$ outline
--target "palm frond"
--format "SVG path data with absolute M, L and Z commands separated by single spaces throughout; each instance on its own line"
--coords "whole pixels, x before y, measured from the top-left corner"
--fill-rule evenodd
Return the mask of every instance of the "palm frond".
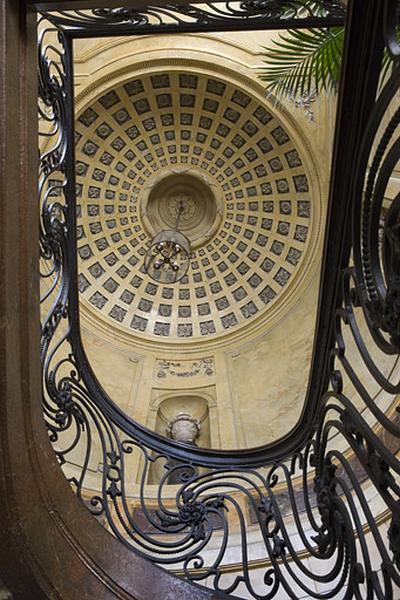
M 379 89 L 381 89 L 384 85 L 394 69 L 395 63 L 393 59 L 386 48 L 385 48 L 382 62 L 380 75 L 379 82 Z M 400 42 L 400 30 L 397 35 Z
M 344 30 L 343 26 L 327 29 L 288 30 L 274 41 L 272 48 L 264 48 L 265 66 L 260 73 L 260 79 L 268 83 L 267 89 L 277 96 L 291 96 L 296 98 L 318 94 L 323 90 L 336 92 L 339 83 L 341 62 L 343 50 Z

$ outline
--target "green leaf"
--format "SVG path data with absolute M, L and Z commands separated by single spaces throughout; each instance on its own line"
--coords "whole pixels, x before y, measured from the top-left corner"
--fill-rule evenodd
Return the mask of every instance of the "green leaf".
M 344 41 L 344 27 L 335 27 L 333 28 L 316 28 L 301 30 L 290 30 L 280 35 L 270 48 L 265 48 L 263 53 L 265 66 L 260 72 L 259 78 L 267 83 L 267 90 L 279 97 L 289 97 L 296 100 L 317 95 L 323 91 L 336 93 L 339 83 Z M 380 84 L 381 88 L 393 69 L 394 63 L 386 49 L 385 49 L 381 67 Z M 400 30 L 397 36 L 400 42 Z
M 344 27 L 335 27 L 328 29 L 289 30 L 280 35 L 271 48 L 265 48 L 263 53 L 265 66 L 260 73 L 260 79 L 268 83 L 267 89 L 279 96 L 303 97 L 318 94 L 322 91 L 337 91 L 340 75 L 340 69 L 343 50 Z

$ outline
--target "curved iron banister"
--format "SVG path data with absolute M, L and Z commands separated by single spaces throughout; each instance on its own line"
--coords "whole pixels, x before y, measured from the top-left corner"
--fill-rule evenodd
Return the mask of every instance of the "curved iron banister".
M 53 29 L 70 16 L 41 21 L 40 68 L 40 116 L 54 134 L 41 160 L 40 194 L 42 205 L 41 255 L 46 279 L 51 282 L 44 300 L 54 302 L 43 324 L 42 344 L 45 420 L 60 463 L 66 467 L 70 483 L 87 508 L 128 548 L 159 565 L 179 567 L 192 583 L 212 579 L 212 587 L 225 598 L 245 591 L 254 598 L 268 600 L 283 592 L 296 599 L 294 585 L 313 598 L 360 598 L 363 584 L 368 598 L 392 598 L 395 587 L 400 585 L 400 464 L 387 437 L 400 438 L 400 426 L 372 394 L 364 374 L 395 402 L 400 387 L 397 360 L 400 348 L 400 200 L 384 206 L 386 185 L 399 156 L 399 116 L 393 109 L 400 78 L 397 47 L 393 37 L 395 0 L 376 3 L 355 0 L 351 4 L 340 93 L 328 221 L 312 368 L 305 408 L 299 424 L 286 439 L 266 447 L 237 451 L 220 451 L 195 448 L 161 438 L 128 418 L 101 389 L 87 360 L 80 337 L 76 263 L 73 85 L 71 41 L 77 30 Z M 102 26 L 95 32 L 102 35 L 104 20 L 109 32 L 120 19 L 139 34 L 144 20 L 130 9 L 91 11 L 89 34 L 99 18 Z M 383 508 L 391 514 L 388 548 L 378 528 L 364 492 L 366 480 L 374 486 Z M 271 563 L 256 586 L 251 573 L 250 538 L 254 536 Z M 375 97 L 385 42 L 395 60 L 394 71 L 379 96 Z M 225 585 L 223 564 L 233 542 L 241 558 L 241 570 Z M 296 534 L 312 559 L 330 566 L 321 576 L 300 559 L 292 538 Z M 104 471 L 96 479 L 97 490 L 89 491 L 90 462 L 95 454 L 101 456 Z M 371 568 L 371 540 L 383 560 L 380 574 Z M 79 446 L 82 464 L 73 471 L 67 461 Z M 278 499 L 282 489 L 287 490 L 290 515 L 282 510 Z M 147 489 L 150 476 L 158 480 L 156 494 L 150 502 Z M 257 10 L 277 4 L 257 1 Z M 250 524 L 244 503 L 255 517 Z M 81 29 L 88 16 L 79 14 Z M 233 521 L 238 531 L 236 538 L 231 533 Z M 380 425 L 379 431 L 372 427 L 371 418 Z M 362 414 L 354 400 L 365 406 Z M 367 543 L 366 523 L 372 539 Z M 57 31 L 57 44 L 50 36 Z M 371 339 L 377 348 L 371 353 Z M 245 28 L 253 22 L 243 20 Z

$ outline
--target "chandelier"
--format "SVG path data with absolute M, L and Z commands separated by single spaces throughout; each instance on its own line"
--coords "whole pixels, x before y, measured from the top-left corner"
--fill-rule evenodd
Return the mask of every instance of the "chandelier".
M 181 280 L 186 274 L 188 270 L 191 252 L 190 243 L 187 237 L 178 230 L 180 217 L 185 210 L 185 205 L 183 201 L 178 204 L 177 219 L 176 224 L 174 229 L 163 230 L 156 234 L 152 240 L 144 258 L 144 268 L 147 274 L 154 280 L 161 283 L 173 284 Z

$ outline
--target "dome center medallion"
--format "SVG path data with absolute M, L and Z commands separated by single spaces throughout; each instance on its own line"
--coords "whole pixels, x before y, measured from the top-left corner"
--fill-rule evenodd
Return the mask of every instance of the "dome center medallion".
M 140 202 L 141 216 L 144 227 L 150 236 L 159 231 L 178 228 L 190 241 L 192 247 L 197 248 L 210 240 L 218 229 L 222 216 L 222 207 L 215 194 L 216 186 L 209 182 L 206 178 L 188 171 L 169 173 L 158 179 L 144 191 Z

